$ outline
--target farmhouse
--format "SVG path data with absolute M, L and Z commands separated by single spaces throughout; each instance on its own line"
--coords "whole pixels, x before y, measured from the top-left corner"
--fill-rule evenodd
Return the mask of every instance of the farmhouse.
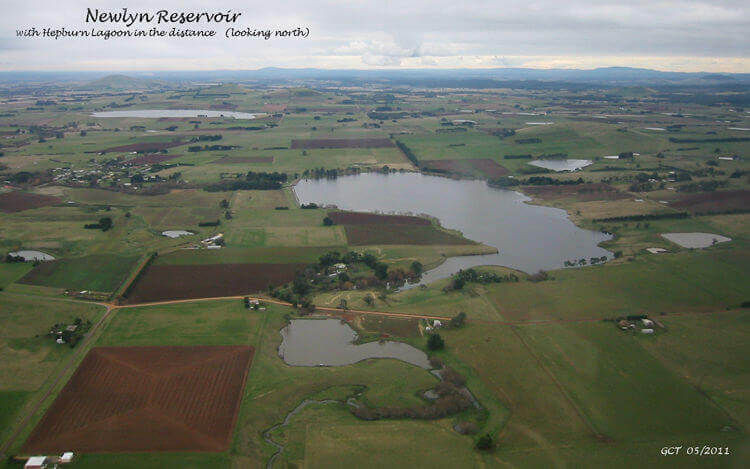
M 649 328 L 649 327 L 653 327 L 654 323 L 652 320 L 645 318 L 641 319 L 643 326 Z

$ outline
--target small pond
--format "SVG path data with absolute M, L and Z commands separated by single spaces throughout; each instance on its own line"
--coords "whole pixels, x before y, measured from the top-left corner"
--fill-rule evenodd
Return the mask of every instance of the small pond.
M 540 270 L 563 268 L 565 260 L 606 256 L 611 259 L 611 253 L 597 245 L 612 237 L 601 232 L 581 229 L 570 220 L 564 210 L 528 204 L 529 198 L 515 191 L 496 189 L 479 180 L 459 180 L 414 173 L 397 173 L 391 174 L 365 173 L 333 179 L 303 180 L 293 187 L 300 203 L 314 203 L 337 206 L 341 209 L 368 212 L 427 214 L 439 219 L 442 226 L 461 231 L 465 237 L 498 248 L 498 254 L 451 257 L 436 268 L 425 273 L 421 283 L 427 283 L 450 276 L 459 270 L 482 265 L 502 265 L 530 273 Z
M 281 330 L 282 342 L 278 349 L 280 357 L 288 364 L 294 366 L 340 366 L 353 364 L 370 358 L 388 358 L 401 360 L 425 369 L 430 368 L 427 356 L 424 352 L 408 344 L 393 341 L 373 342 L 362 344 L 354 344 L 358 334 L 348 325 L 337 319 L 292 319 L 289 324 Z
M 697 232 L 687 232 L 685 233 L 664 233 L 661 236 L 685 248 L 705 248 L 718 243 L 728 242 L 732 239 L 727 237 L 716 234 Z
M 250 113 L 230 111 L 202 110 L 132 110 L 94 112 L 91 116 L 100 118 L 110 117 L 123 118 L 132 117 L 139 118 L 188 117 L 230 117 L 240 119 L 254 119 L 258 116 L 265 115 L 264 113 Z
M 10 252 L 9 255 L 17 257 L 18 256 L 22 257 L 26 262 L 35 261 L 51 261 L 56 259 L 53 256 L 43 252 L 34 250 L 21 250 L 14 252 Z
M 580 159 L 540 159 L 529 162 L 528 164 L 557 172 L 570 171 L 575 171 L 592 164 L 592 160 Z
M 171 238 L 178 238 L 182 236 L 184 236 L 193 235 L 194 233 L 184 230 L 168 230 L 162 232 L 162 235 Z

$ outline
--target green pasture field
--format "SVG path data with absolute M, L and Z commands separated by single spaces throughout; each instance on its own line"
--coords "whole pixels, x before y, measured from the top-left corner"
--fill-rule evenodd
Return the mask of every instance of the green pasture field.
M 42 263 L 20 280 L 21 283 L 77 290 L 90 290 L 100 292 L 112 292 L 123 282 L 135 265 L 138 258 L 113 255 L 92 255 L 79 258 L 71 258 Z
M 77 302 L 47 300 L 37 296 L 28 296 L 2 292 L 0 296 L 0 330 L 0 398 L 0 438 L 4 442 L 19 419 L 29 411 L 26 405 L 30 398 L 38 393 L 58 367 L 75 355 L 79 349 L 72 349 L 68 346 L 55 343 L 47 334 L 53 325 L 60 322 L 71 322 L 78 317 L 95 323 L 105 310 L 101 306 Z
M 385 309 L 400 312 L 422 312 L 448 316 L 464 311 L 471 317 L 504 321 L 521 321 L 551 319 L 579 319 L 615 317 L 630 314 L 654 314 L 690 311 L 713 311 L 736 308 L 750 297 L 750 288 L 747 281 L 749 252 L 745 249 L 717 247 L 695 252 L 686 251 L 670 254 L 641 256 L 636 262 L 608 263 L 604 265 L 551 271 L 552 280 L 536 283 L 523 280 L 519 282 L 482 285 L 469 284 L 463 291 L 444 293 L 441 289 L 446 281 L 437 282 L 425 289 L 417 288 L 390 296 Z

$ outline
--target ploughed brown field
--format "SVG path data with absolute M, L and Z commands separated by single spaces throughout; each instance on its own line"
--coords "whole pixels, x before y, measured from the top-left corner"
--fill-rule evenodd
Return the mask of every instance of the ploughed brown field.
M 0 193 L 0 211 L 9 212 L 17 212 L 30 209 L 53 205 L 61 203 L 60 199 L 56 197 L 47 195 L 30 193 L 19 191 Z
M 262 108 L 262 111 L 271 113 L 276 112 L 282 112 L 286 110 L 287 106 L 286 104 L 264 104 Z
M 412 216 L 390 215 L 386 215 L 358 212 L 329 212 L 328 217 L 332 219 L 335 224 L 344 225 L 368 225 L 372 224 L 387 225 L 429 225 L 432 223 L 428 219 Z
M 216 160 L 212 161 L 211 160 L 211 164 L 235 164 L 258 163 L 272 163 L 274 158 L 272 156 L 256 157 L 229 156 L 228 156 Z
M 134 166 L 143 165 L 149 165 L 158 163 L 172 159 L 183 156 L 180 154 L 147 154 L 132 159 L 125 162 L 125 164 L 136 165 Z
M 128 296 L 128 303 L 133 304 L 178 299 L 190 299 L 241 295 L 264 290 L 270 285 L 278 286 L 293 280 L 296 273 L 304 268 L 305 264 L 290 263 L 286 264 L 208 264 L 186 265 L 153 265 L 148 267 Z
M 722 191 L 698 193 L 685 195 L 670 204 L 673 208 L 684 208 L 694 213 L 699 213 L 720 212 L 738 210 L 747 210 L 750 206 L 750 191 L 744 190 L 731 190 L 729 191 Z
M 385 215 L 357 212 L 329 212 L 328 217 L 332 219 L 335 224 L 344 226 L 345 231 L 349 245 L 357 246 L 370 245 L 452 245 L 475 244 L 474 242 L 442 230 L 432 224 L 430 220 L 413 216 Z
M 295 139 L 291 141 L 291 149 L 324 149 L 347 148 L 382 148 L 395 147 L 394 143 L 390 140 L 386 138 L 354 138 L 352 139 Z
M 391 225 L 373 224 L 371 225 L 344 225 L 348 243 L 355 246 L 374 245 L 456 245 L 475 244 L 474 242 L 441 230 L 431 225 Z
M 169 142 L 147 142 L 111 147 L 99 151 L 102 153 L 113 152 L 156 152 L 177 146 L 186 145 L 186 142 L 179 142 L 171 141 Z
M 419 163 L 425 170 L 463 175 L 473 175 L 477 173 L 484 175 L 491 179 L 503 176 L 509 174 L 508 170 L 493 160 L 488 158 L 480 158 L 476 159 L 455 159 L 433 160 L 424 160 Z
M 229 448 L 253 351 L 251 346 L 199 346 L 165 347 L 96 347 L 89 352 L 25 443 L 22 452 L 48 454 L 71 450 L 82 453 L 177 451 L 224 451 Z
M 603 183 L 585 183 L 587 184 L 567 185 L 553 185 L 523 186 L 523 192 L 535 198 L 546 200 L 551 200 L 565 198 L 574 198 L 582 201 L 605 200 L 616 200 L 628 198 L 632 196 L 618 190 L 610 185 Z

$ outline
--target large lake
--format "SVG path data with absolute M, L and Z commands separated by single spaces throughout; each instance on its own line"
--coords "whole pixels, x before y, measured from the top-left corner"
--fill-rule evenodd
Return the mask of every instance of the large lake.
M 240 119 L 254 119 L 264 113 L 255 114 L 251 113 L 228 111 L 204 110 L 124 110 L 122 111 L 111 111 L 93 112 L 92 117 L 112 117 L 125 118 L 129 117 L 144 118 L 180 117 L 230 117 Z
M 415 173 L 398 173 L 390 174 L 366 173 L 334 179 L 302 180 L 295 185 L 294 190 L 300 202 L 333 205 L 346 210 L 373 212 L 427 214 L 438 218 L 444 227 L 461 231 L 465 237 L 497 248 L 500 252 L 491 255 L 451 257 L 438 267 L 425 273 L 421 283 L 428 283 L 438 279 L 448 277 L 459 270 L 481 265 L 501 265 L 531 273 L 541 270 L 563 268 L 565 260 L 606 256 L 611 259 L 611 253 L 597 245 L 612 237 L 599 232 L 581 229 L 574 225 L 564 210 L 527 204 L 529 198 L 517 192 L 492 188 L 481 180 L 458 180 Z

